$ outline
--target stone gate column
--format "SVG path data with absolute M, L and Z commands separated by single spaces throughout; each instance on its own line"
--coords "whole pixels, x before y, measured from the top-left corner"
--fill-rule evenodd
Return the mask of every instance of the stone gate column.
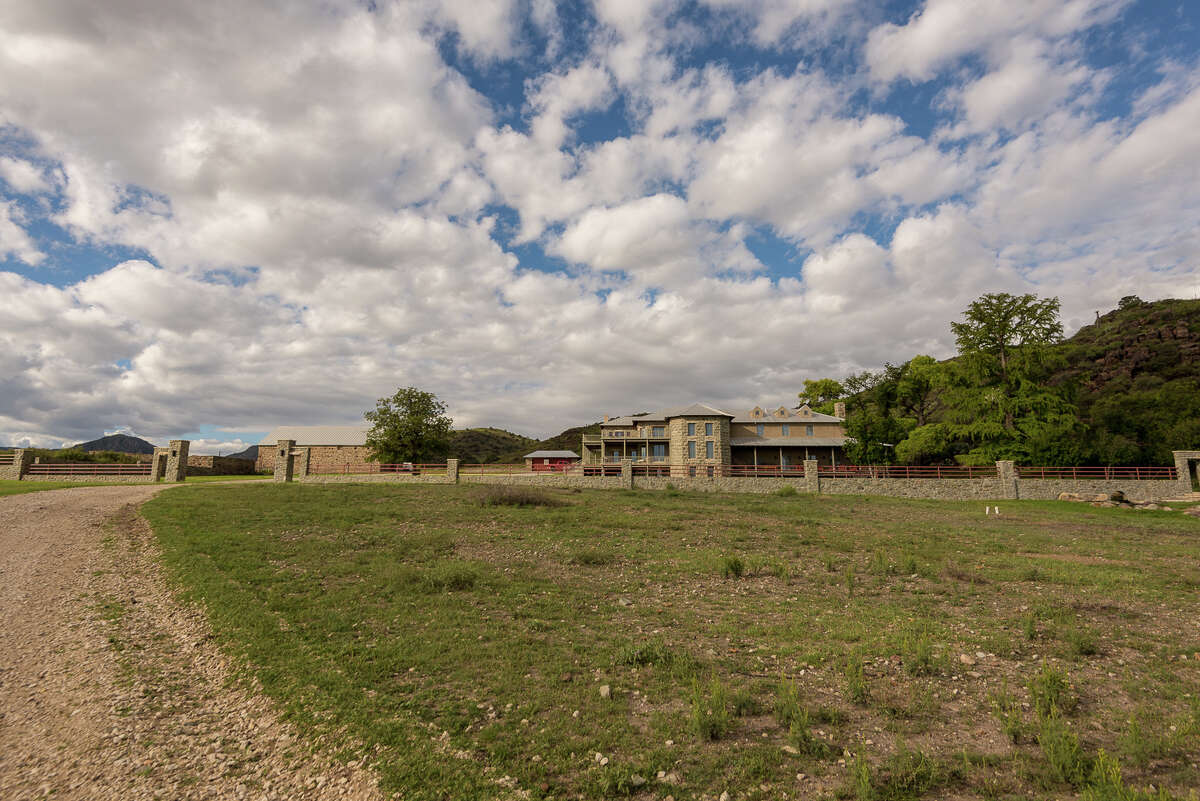
M 1018 480 L 1015 462 L 1010 460 L 996 461 L 997 474 L 1000 484 L 1000 491 L 1004 499 L 1019 499 L 1019 493 Z
M 633 489 L 632 459 L 624 459 L 620 461 L 621 479 L 621 487 L 627 489 Z
M 304 448 L 292 449 L 296 452 L 293 461 L 293 475 L 297 478 L 304 478 L 309 474 L 309 470 L 311 454 L 311 448 L 305 447 Z
M 1191 471 L 1190 466 L 1191 460 L 1200 460 L 1200 451 L 1173 451 L 1175 465 L 1177 472 L 1178 491 L 1182 496 L 1192 492 Z
M 170 448 L 156 447 L 153 453 L 151 463 L 151 478 L 156 482 L 166 477 L 167 462 Z
M 455 484 L 459 483 L 459 459 L 448 459 L 446 471 L 447 479 L 447 483 Z
M 28 474 L 30 466 L 33 461 L 32 453 L 25 449 L 14 449 L 10 478 L 14 480 L 21 480 Z
M 293 478 L 293 463 L 292 450 L 295 445 L 295 440 L 279 440 L 275 449 L 274 470 L 274 482 L 291 482 Z
M 819 463 L 817 460 L 804 460 L 804 474 L 805 490 L 810 493 L 815 494 L 820 494 L 820 480 L 818 471 Z
M 171 440 L 169 444 L 166 462 L 166 480 L 173 482 L 183 482 L 186 477 L 187 465 L 190 441 L 184 440 Z

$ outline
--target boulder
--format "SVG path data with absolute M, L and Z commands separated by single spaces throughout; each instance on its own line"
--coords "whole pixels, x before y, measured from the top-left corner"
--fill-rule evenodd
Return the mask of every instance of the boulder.
M 1084 500 L 1080 493 L 1062 492 L 1058 496 L 1058 500 L 1061 501 L 1080 502 Z

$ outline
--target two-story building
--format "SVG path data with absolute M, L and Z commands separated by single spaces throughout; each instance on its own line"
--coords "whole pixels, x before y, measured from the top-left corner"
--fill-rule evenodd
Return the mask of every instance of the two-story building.
M 801 465 L 806 459 L 833 465 L 843 461 L 845 404 L 835 404 L 835 416 L 814 412 L 806 404 L 794 409 L 782 406 L 770 411 L 759 407 L 746 411 L 729 412 L 703 403 L 637 415 L 604 419 L 600 434 L 583 435 L 583 466 L 610 464 L 629 458 L 636 465 L 658 465 L 675 467 L 756 466 L 784 468 Z

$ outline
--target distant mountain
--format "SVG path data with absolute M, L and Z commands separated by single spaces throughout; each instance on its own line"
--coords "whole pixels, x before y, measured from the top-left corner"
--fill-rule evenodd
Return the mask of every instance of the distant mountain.
M 137 437 L 121 434 L 113 434 L 75 446 L 75 448 L 86 452 L 97 451 L 106 451 L 130 454 L 153 454 L 155 446 L 147 441 Z
M 483 464 L 500 462 L 503 456 L 516 452 L 522 455 L 534 449 L 537 444 L 537 440 L 497 428 L 485 427 L 451 431 L 451 441 L 449 457 L 458 459 L 462 464 Z
M 257 460 L 259 445 L 253 445 L 240 452 L 228 455 L 228 458 L 239 458 L 253 461 Z

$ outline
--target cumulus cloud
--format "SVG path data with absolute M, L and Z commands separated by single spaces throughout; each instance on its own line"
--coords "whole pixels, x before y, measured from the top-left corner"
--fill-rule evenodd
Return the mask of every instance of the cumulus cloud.
M 1116 0 L 922 3 L 901 23 L 860 30 L 851 4 L 829 0 L 688 3 L 597 0 L 585 16 L 547 2 L 479 4 L 428 0 L 333 6 L 321 2 L 163 4 L 149 17 L 136 4 L 17 0 L 0 6 L 0 347 L 0 441 L 61 445 L 125 426 L 157 442 L 200 430 L 196 452 L 240 450 L 249 434 L 281 424 L 351 423 L 396 386 L 419 385 L 445 398 L 458 425 L 498 425 L 538 435 L 611 414 L 698 399 L 741 405 L 787 403 L 804 380 L 952 350 L 947 322 L 980 292 L 1002 290 L 1061 294 L 1070 321 L 1130 293 L 1159 298 L 1196 281 L 1200 75 L 1194 64 L 1160 64 L 1161 80 L 1129 90 L 1129 114 L 1096 114 L 1093 99 L 1105 73 L 1090 65 L 1081 33 L 1112 23 L 1126 6 Z M 910 108 L 870 84 L 935 78 L 932 107 Z M 775 236 L 799 263 L 758 248 Z

